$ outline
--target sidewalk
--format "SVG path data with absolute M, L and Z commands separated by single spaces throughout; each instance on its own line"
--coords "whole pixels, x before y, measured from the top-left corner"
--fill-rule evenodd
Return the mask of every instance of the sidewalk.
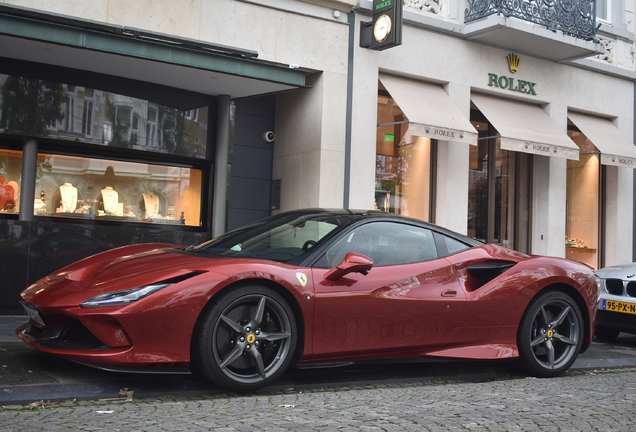
M 226 393 L 223 389 L 189 375 L 162 374 L 158 375 L 107 372 L 74 363 L 39 351 L 22 342 L 15 334 L 15 328 L 28 321 L 26 316 L 0 316 L 0 405 L 23 405 L 40 401 L 51 401 L 111 399 L 125 399 L 125 391 L 134 391 L 134 398 L 145 398 L 167 396 L 192 396 Z M 442 380 L 486 380 L 519 375 L 510 362 L 493 361 L 481 362 L 441 361 L 437 359 L 395 364 L 372 365 L 368 364 L 328 369 L 294 370 L 287 373 L 273 386 L 261 392 L 349 386 L 376 385 L 391 382 L 425 381 Z M 580 356 L 570 370 L 575 371 L 615 368 L 636 367 L 636 336 L 623 333 L 615 344 L 594 342 L 588 351 Z

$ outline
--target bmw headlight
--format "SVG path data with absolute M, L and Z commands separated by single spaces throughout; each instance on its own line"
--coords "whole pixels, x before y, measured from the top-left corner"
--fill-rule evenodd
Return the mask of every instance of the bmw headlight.
M 161 282 L 140 287 L 118 291 L 102 294 L 92 298 L 80 304 L 80 307 L 87 308 L 97 307 L 118 306 L 127 305 L 132 303 L 153 293 L 173 284 L 171 283 Z

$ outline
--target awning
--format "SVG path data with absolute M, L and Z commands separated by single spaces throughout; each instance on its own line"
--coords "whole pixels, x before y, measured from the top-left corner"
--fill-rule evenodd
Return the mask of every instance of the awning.
M 409 121 L 409 134 L 447 141 L 462 142 L 476 145 L 478 135 L 476 130 L 451 99 L 441 86 L 407 79 L 389 75 L 380 74 L 379 79 L 407 117 Z
M 229 94 L 233 99 L 283 92 L 307 87 L 306 78 L 312 71 L 281 64 L 258 60 L 256 51 L 216 44 L 107 23 L 94 21 L 0 3 L 0 73 L 11 74 L 6 68 L 18 69 L 30 63 L 30 76 L 51 75 L 51 70 L 42 68 L 53 68 L 52 72 L 62 71 L 62 75 L 82 71 L 83 77 L 92 76 L 99 82 L 107 81 L 112 77 L 123 80 L 130 80 L 128 95 L 133 96 L 138 85 L 155 85 L 157 93 L 178 89 L 203 95 Z M 184 104 L 179 109 L 191 109 L 196 106 Z
M 579 160 L 579 148 L 569 137 L 566 132 L 557 125 L 541 107 L 521 102 L 492 97 L 474 93 L 470 98 L 497 130 L 500 135 L 501 149 Z
M 636 168 L 636 148 L 624 134 L 608 119 L 570 112 L 567 116 L 593 144 L 601 153 L 601 163 L 607 165 L 612 165 L 632 168 Z

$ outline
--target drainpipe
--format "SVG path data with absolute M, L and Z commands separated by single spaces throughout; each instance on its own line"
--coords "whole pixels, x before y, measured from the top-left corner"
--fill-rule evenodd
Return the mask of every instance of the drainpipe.
M 213 238 L 225 233 L 226 221 L 226 207 L 228 178 L 227 180 L 228 166 L 229 136 L 230 118 L 230 95 L 219 95 L 217 105 L 218 109 L 217 118 L 216 151 L 214 164 L 213 205 L 212 214 L 213 218 L 212 223 L 212 232 Z
M 351 11 L 348 15 L 349 33 L 348 65 L 347 76 L 347 94 L 346 117 L 345 145 L 344 166 L 344 181 L 343 208 L 349 208 L 350 202 L 351 163 L 352 108 L 352 104 L 354 57 L 355 23 L 355 12 Z

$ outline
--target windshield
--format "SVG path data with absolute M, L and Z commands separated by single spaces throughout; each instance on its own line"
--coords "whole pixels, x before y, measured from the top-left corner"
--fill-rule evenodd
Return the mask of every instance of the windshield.
M 228 233 L 192 249 L 224 257 L 234 257 L 266 259 L 281 262 L 286 262 L 305 254 L 321 242 L 334 230 L 351 222 L 351 217 L 345 215 L 297 213 L 293 212 L 273 216 L 243 228 Z

